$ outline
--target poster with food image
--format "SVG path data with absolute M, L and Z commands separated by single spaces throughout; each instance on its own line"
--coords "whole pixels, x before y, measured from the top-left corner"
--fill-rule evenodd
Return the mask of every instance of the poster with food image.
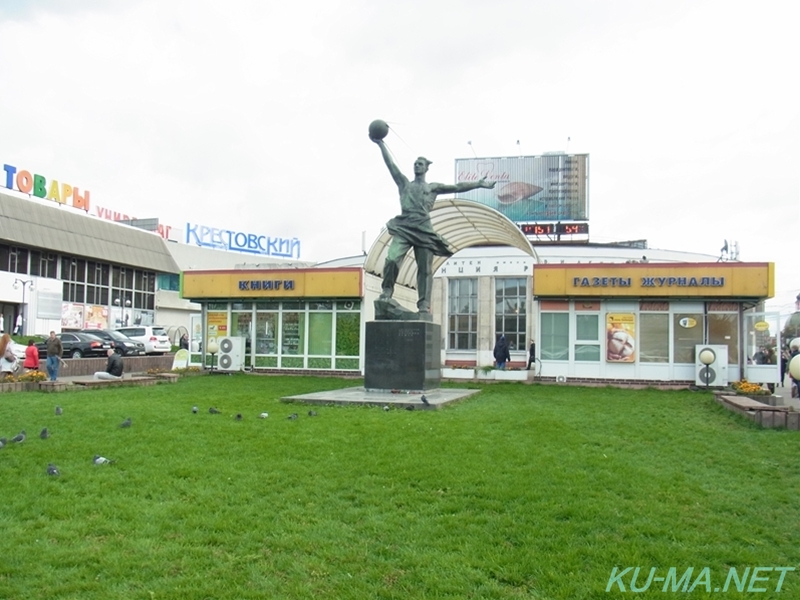
M 631 313 L 608 313 L 607 315 L 606 356 L 607 362 L 628 363 L 634 363 L 636 359 L 635 324 L 635 315 Z

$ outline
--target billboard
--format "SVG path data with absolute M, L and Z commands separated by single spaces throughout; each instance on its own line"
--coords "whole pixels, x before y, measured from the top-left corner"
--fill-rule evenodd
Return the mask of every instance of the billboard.
M 494 189 L 478 189 L 460 193 L 458 197 L 479 202 L 497 210 L 513 221 L 519 223 L 549 221 L 588 221 L 588 154 L 567 154 L 555 153 L 536 156 L 455 159 L 455 183 L 476 182 L 482 178 L 496 182 Z

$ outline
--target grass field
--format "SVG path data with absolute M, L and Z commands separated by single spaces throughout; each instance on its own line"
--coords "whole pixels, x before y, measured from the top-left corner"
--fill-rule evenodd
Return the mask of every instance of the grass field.
M 486 385 L 480 394 L 439 411 L 412 411 L 359 407 L 313 407 L 320 416 L 307 417 L 308 406 L 280 403 L 279 397 L 359 384 L 339 378 L 242 376 L 185 378 L 173 385 L 47 394 L 0 394 L 0 435 L 10 438 L 25 428 L 28 440 L 0 449 L 0 599 L 268 598 L 498 598 L 536 599 L 710 597 L 800 598 L 800 433 L 760 429 L 719 407 L 707 393 L 511 384 Z M 797 571 L 761 571 L 751 591 L 720 593 L 732 566 L 740 578 L 748 567 L 795 567 Z M 693 568 L 686 593 L 663 593 L 663 578 L 672 566 L 679 577 Z M 652 584 L 638 596 L 630 591 L 633 570 L 609 585 L 612 569 L 642 568 L 633 586 L 640 590 L 654 568 Z M 91 460 L 97 453 L 117 462 L 97 467 Z M 45 474 L 51 461 L 61 470 L 58 478 Z M 39 430 L 47 425 L 52 437 L 39 440 Z M 132 427 L 118 428 L 130 416 Z M 207 413 L 213 404 L 222 414 Z

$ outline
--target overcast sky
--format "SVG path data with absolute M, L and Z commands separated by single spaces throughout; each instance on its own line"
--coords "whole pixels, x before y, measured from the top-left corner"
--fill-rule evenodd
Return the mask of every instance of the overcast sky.
M 532 155 L 561 150 L 590 154 L 590 228 L 592 241 L 647 239 L 650 247 L 718 254 L 725 240 L 738 240 L 741 260 L 777 263 L 776 306 L 786 312 L 800 289 L 800 120 L 800 18 L 796 0 L 765 0 L 756 4 L 735 0 L 560 0 L 427 1 L 339 0 L 289 1 L 131 0 L 120 2 L 81 0 L 0 0 L 0 161 L 90 191 L 93 214 L 98 206 L 183 229 L 188 222 L 302 241 L 301 260 L 318 261 L 361 253 L 363 231 L 369 248 L 387 220 L 399 212 L 396 188 L 366 130 L 370 120 L 383 118 L 393 127 L 386 141 L 402 170 L 411 177 L 413 159 L 421 153 L 433 161 L 427 179 L 452 184 L 456 157 Z

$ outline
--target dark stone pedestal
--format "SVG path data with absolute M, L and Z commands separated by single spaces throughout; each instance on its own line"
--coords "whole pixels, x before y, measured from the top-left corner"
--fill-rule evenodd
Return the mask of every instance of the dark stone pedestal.
M 441 376 L 441 327 L 437 324 L 421 321 L 374 321 L 366 323 L 365 357 L 365 389 L 370 390 L 397 390 L 410 391 L 435 389 L 440 386 Z

